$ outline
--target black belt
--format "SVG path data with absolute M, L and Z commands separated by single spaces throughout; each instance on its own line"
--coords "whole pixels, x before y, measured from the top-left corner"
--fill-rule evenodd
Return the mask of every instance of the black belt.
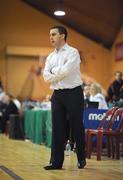
M 82 88 L 81 89 L 83 88 L 80 86 L 78 86 L 74 88 L 69 89 L 71 88 L 59 89 L 55 89 L 54 92 L 58 92 L 63 91 L 61 92 L 66 91 L 72 91 L 78 89 Z

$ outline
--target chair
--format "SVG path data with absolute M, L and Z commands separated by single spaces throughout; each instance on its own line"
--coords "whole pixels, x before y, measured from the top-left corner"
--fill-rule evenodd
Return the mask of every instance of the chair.
M 120 159 L 120 142 L 123 146 L 123 139 L 122 141 L 123 137 L 123 108 L 119 108 L 114 114 L 113 118 L 113 122 L 115 121 L 118 116 L 119 120 L 117 125 L 118 126 L 113 129 L 113 125 L 112 128 L 110 131 L 106 131 L 102 133 L 107 136 L 108 140 L 108 142 L 111 141 L 112 153 L 112 158 Z
M 86 134 L 86 140 L 87 158 L 91 159 L 89 158 L 91 158 L 92 148 L 92 140 L 93 136 L 96 136 L 97 138 L 97 160 L 101 160 L 101 156 L 102 142 L 102 137 L 103 139 L 102 133 L 104 130 L 105 129 L 109 130 L 111 128 L 112 124 L 113 116 L 116 111 L 118 108 L 119 107 L 114 107 L 108 110 L 103 118 L 100 123 L 97 129 L 96 130 L 92 129 L 87 129 Z M 109 147 L 108 150 L 108 156 L 110 156 L 111 152 Z M 107 120 L 108 117 L 111 120 Z

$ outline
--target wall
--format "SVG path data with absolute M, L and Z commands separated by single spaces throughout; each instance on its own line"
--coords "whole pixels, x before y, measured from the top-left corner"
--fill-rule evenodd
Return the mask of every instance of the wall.
M 0 70 L 0 74 L 4 83 L 5 90 L 13 94 L 18 95 L 22 92 L 22 88 L 30 75 L 29 76 L 29 72 L 33 65 L 35 65 L 38 63 L 38 59 L 26 57 L 7 57 L 5 54 L 5 50 L 8 45 L 23 46 L 27 47 L 30 46 L 50 47 L 49 40 L 49 35 L 48 37 L 50 27 L 60 23 L 57 21 L 25 4 L 24 2 L 15 0 L 5 0 L 1 2 L 0 11 Z M 110 78 L 111 69 L 108 68 L 111 66 L 110 55 L 110 51 L 101 46 L 101 45 L 94 42 L 85 37 L 71 29 L 67 27 L 69 34 L 68 42 L 75 47 L 79 49 L 79 50 L 84 56 L 84 60 L 81 65 L 81 72 L 97 81 L 105 88 L 108 86 Z M 38 78 L 33 76 L 35 83 L 31 84 L 31 79 L 30 82 L 30 87 L 28 84 L 28 91 L 25 93 L 28 93 L 29 89 L 33 86 L 31 94 L 35 98 L 40 98 L 44 97 L 46 93 L 50 93 L 49 86 L 45 84 L 42 78 L 40 86 Z M 39 89 L 43 89 L 41 94 Z

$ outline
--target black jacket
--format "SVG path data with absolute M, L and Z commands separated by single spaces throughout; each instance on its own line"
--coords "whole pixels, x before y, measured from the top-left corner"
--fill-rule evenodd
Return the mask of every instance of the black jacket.
M 108 94 L 106 98 L 107 102 L 108 102 L 111 101 L 109 102 L 118 101 L 120 98 L 120 92 L 121 88 L 123 85 L 123 80 L 118 81 L 116 80 L 114 81 L 113 82 L 109 87 L 107 93 Z

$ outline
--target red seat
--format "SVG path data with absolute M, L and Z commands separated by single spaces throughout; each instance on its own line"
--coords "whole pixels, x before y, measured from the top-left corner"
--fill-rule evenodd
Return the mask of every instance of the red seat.
M 108 110 L 103 118 L 100 123 L 97 129 L 96 130 L 92 129 L 87 129 L 86 134 L 86 140 L 87 158 L 91 159 L 89 158 L 91 158 L 92 148 L 92 140 L 93 136 L 96 136 L 97 138 L 97 144 L 96 148 L 97 154 L 97 160 L 101 160 L 101 156 L 102 144 L 102 137 L 103 139 L 102 132 L 105 130 L 110 130 L 112 126 L 113 120 L 113 116 L 117 109 L 119 108 L 115 107 L 111 108 L 113 109 Z M 108 156 L 110 156 L 111 152 L 110 153 L 110 148 L 108 148 Z M 107 119 L 108 118 L 111 120 L 107 121 Z
M 109 143 L 111 139 L 112 147 L 112 158 L 120 159 L 120 144 L 121 142 L 123 146 L 123 108 L 119 108 L 114 114 L 113 119 L 114 122 L 118 116 L 119 118 L 119 122 L 117 127 L 115 128 L 117 129 L 112 130 L 112 129 L 108 131 L 103 132 L 103 134 L 107 136 Z

